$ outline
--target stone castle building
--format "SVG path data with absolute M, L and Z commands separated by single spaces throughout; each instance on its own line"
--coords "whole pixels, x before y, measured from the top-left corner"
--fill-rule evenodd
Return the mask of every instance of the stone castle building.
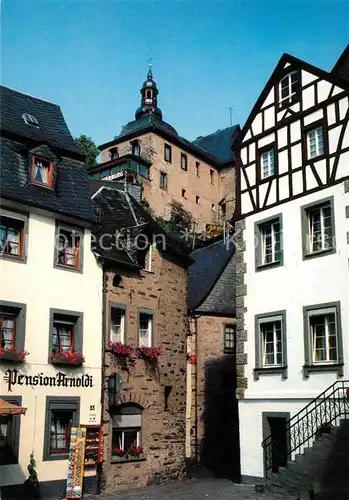
M 192 214 L 196 229 L 203 231 L 206 224 L 219 224 L 232 218 L 235 208 L 235 182 L 234 155 L 231 149 L 233 139 L 239 132 L 239 126 L 231 127 L 197 139 L 192 143 L 180 136 L 174 127 L 164 121 L 162 117 L 162 112 L 158 106 L 158 89 L 150 66 L 147 77 L 141 89 L 141 105 L 135 113 L 135 120 L 128 123 L 117 137 L 101 145 L 102 163 L 89 170 L 90 177 L 100 179 L 135 183 L 141 186 L 141 198 L 147 202 L 155 215 L 171 219 L 171 204 L 174 200 L 180 202 L 185 209 Z

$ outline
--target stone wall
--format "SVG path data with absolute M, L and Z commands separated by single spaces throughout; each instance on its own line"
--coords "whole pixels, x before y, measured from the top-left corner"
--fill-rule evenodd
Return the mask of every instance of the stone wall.
M 247 293 L 247 288 L 244 281 L 244 277 L 246 272 L 246 264 L 244 261 L 245 243 L 244 238 L 245 220 L 241 220 L 236 223 L 235 243 L 236 245 L 236 318 L 237 322 L 236 333 L 236 358 L 237 386 L 236 393 L 238 398 L 243 398 L 245 390 L 247 387 L 247 379 L 245 375 L 245 366 L 247 362 L 247 355 L 245 352 L 245 343 L 247 340 L 247 332 L 244 325 L 244 316 L 246 311 L 245 302 L 245 297 Z
M 104 439 L 104 451 L 103 474 L 106 491 L 144 486 L 153 482 L 161 482 L 182 476 L 184 472 L 185 450 L 186 349 L 186 342 L 188 327 L 186 313 L 187 289 L 187 274 L 185 269 L 176 263 L 162 257 L 158 251 L 153 249 L 152 254 L 152 272 L 142 271 L 138 273 L 110 269 L 106 272 L 107 310 L 110 302 L 126 305 L 126 344 L 135 346 L 137 342 L 138 308 L 145 308 L 154 311 L 155 345 L 163 350 L 156 368 L 149 367 L 143 359 L 134 359 L 126 364 L 120 363 L 112 353 L 106 351 L 105 360 L 105 379 L 103 427 Z M 141 445 L 144 449 L 145 459 L 141 461 L 113 463 L 111 456 L 112 430 L 112 421 L 109 410 L 107 387 L 108 377 L 114 373 L 120 374 L 123 382 L 121 402 L 135 402 L 143 408 L 142 416 Z M 116 273 L 122 276 L 121 287 L 113 287 L 113 278 Z M 165 385 L 172 388 L 165 407 Z M 109 316 L 106 329 L 109 333 Z

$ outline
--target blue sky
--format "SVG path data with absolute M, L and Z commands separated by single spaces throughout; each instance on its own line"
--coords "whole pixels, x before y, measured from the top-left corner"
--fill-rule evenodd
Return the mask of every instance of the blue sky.
M 159 103 L 165 120 L 175 126 L 181 135 L 191 140 L 229 125 L 229 108 L 233 106 L 232 115 L 233 123 L 244 123 L 255 101 L 282 54 L 287 52 L 327 70 L 331 68 L 349 40 L 349 2 L 302 1 L 294 2 L 280 0 L 267 2 L 246 0 L 241 2 L 189 1 L 100 1 L 2 0 L 2 84 L 54 102 L 60 105 L 73 135 L 88 134 L 100 145 L 118 135 L 123 125 L 132 120 L 140 101 L 139 89 L 146 75 L 148 58 L 152 58 L 154 76 L 160 90 Z

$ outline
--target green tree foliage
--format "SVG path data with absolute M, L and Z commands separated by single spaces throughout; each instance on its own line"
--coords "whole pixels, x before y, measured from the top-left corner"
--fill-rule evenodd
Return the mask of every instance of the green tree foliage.
M 74 139 L 75 143 L 80 147 L 82 151 L 86 156 L 86 164 L 87 168 L 91 168 L 97 165 L 97 158 L 99 154 L 99 150 L 93 140 L 85 135 L 81 135 L 80 137 Z

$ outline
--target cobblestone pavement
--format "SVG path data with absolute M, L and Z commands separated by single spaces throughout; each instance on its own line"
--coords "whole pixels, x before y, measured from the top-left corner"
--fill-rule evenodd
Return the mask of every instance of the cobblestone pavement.
M 276 496 L 256 493 L 253 486 L 235 484 L 227 480 L 216 479 L 202 480 L 195 480 L 193 479 L 182 482 L 174 482 L 166 485 L 152 486 L 145 488 L 131 490 L 98 496 L 87 496 L 88 500 L 183 500 L 187 499 L 194 500 L 224 500 L 228 499 L 235 500 L 277 500 L 290 499 L 295 498 L 285 494 Z

